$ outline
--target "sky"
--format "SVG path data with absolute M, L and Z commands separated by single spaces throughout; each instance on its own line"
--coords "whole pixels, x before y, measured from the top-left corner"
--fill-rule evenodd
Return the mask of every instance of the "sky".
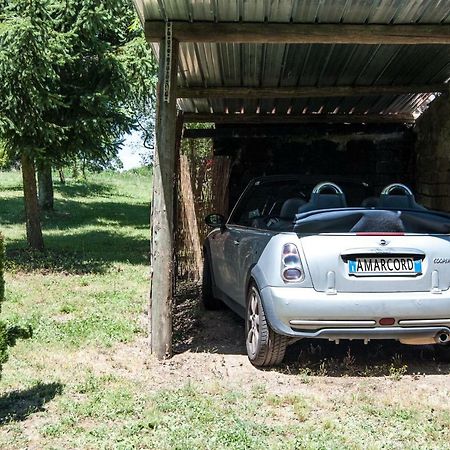
M 143 143 L 139 132 L 133 132 L 125 137 L 124 143 L 119 153 L 119 157 L 123 164 L 123 170 L 127 170 L 143 166 L 142 165 L 141 154 L 144 154 L 150 151 L 143 146 Z

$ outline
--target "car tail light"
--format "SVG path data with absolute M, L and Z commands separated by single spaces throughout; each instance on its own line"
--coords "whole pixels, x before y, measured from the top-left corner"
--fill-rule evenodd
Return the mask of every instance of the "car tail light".
M 292 244 L 284 244 L 282 253 L 281 276 L 285 282 L 298 282 L 302 280 L 304 275 L 303 269 L 299 253 L 296 245 Z

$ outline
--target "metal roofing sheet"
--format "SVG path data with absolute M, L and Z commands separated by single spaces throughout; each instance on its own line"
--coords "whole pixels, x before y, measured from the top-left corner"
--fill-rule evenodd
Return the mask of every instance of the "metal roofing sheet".
M 184 75 L 181 83 L 187 87 L 241 86 L 250 87 L 274 87 L 347 86 L 398 85 L 442 83 L 450 79 L 450 46 L 426 45 L 417 47 L 394 45 L 334 45 L 316 44 L 312 45 L 256 44 L 181 44 L 181 53 L 180 70 Z M 416 95 L 404 96 L 398 97 L 375 97 L 343 99 L 329 99 L 325 104 L 324 100 L 312 99 L 301 108 L 305 101 L 298 99 L 278 101 L 264 99 L 260 100 L 230 99 L 223 101 L 216 101 L 210 106 L 211 112 L 237 112 L 241 111 L 256 112 L 259 106 L 260 112 L 269 112 L 278 105 L 283 105 L 284 113 L 291 107 L 294 112 L 300 113 L 299 109 L 305 109 L 305 112 L 332 112 L 336 110 L 342 113 L 353 111 L 358 113 L 375 112 L 389 113 L 402 112 L 413 112 L 427 99 Z M 195 109 L 188 108 L 187 111 L 205 111 L 205 100 L 194 100 Z
M 410 46 L 392 45 L 336 45 L 314 44 L 305 45 L 265 44 L 199 44 L 181 43 L 181 70 L 185 75 L 187 86 L 219 86 L 223 84 L 235 86 L 313 86 L 393 84 L 444 82 L 450 75 L 448 68 L 450 61 L 450 47 L 435 45 Z M 208 73 L 207 81 L 203 76 Z
M 382 24 L 395 23 L 434 23 L 449 22 L 450 5 L 448 0 L 280 0 L 142 0 L 136 3 L 143 4 L 143 9 L 146 20 L 218 21 L 279 22 L 318 23 L 378 23 Z
M 447 82 L 450 78 L 450 46 L 428 45 L 413 46 L 391 45 L 341 45 L 312 44 L 304 45 L 271 44 L 181 43 L 179 83 L 186 87 L 236 86 L 249 87 L 285 87 L 403 85 Z M 391 24 L 426 23 L 450 23 L 450 0 L 164 0 L 135 0 L 139 14 L 149 20 L 213 21 L 325 23 Z M 379 113 L 388 114 L 420 110 L 431 98 L 429 94 L 311 99 L 180 99 L 179 106 L 187 112 L 273 112 L 298 114 L 303 113 Z

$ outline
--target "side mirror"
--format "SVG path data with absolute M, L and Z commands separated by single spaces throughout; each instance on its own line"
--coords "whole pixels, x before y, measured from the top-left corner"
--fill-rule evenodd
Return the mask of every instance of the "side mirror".
M 220 214 L 214 213 L 208 215 L 205 219 L 205 223 L 210 227 L 215 228 L 222 228 L 224 227 L 226 222 L 225 217 Z

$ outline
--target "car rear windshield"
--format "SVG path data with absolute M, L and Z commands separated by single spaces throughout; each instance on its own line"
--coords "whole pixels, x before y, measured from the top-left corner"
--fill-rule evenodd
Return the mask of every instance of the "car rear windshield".
M 247 188 L 243 195 L 238 202 L 230 218 L 230 223 L 246 226 L 254 226 L 259 224 L 255 219 L 264 218 L 279 218 L 283 207 L 288 200 L 297 199 L 299 204 L 307 202 L 315 185 L 324 179 L 305 177 L 303 178 L 295 178 L 268 180 L 257 180 Z M 340 180 L 336 183 L 341 187 L 344 192 L 348 206 L 359 206 L 364 199 L 368 196 L 368 185 L 363 182 L 357 182 L 345 180 Z M 294 214 L 292 214 L 291 221 L 291 225 L 294 218 Z
M 366 183 L 342 180 L 336 182 L 344 193 L 345 203 L 344 207 L 308 211 L 308 203 L 312 191 L 318 180 L 295 178 L 290 179 L 257 180 L 249 185 L 236 206 L 230 218 L 229 223 L 242 226 L 279 232 L 293 231 L 302 234 L 331 233 L 397 232 L 401 233 L 450 234 L 450 216 L 444 213 L 429 211 L 417 204 L 419 210 L 403 210 L 384 208 L 380 208 L 374 205 L 377 199 L 370 196 L 370 189 Z

